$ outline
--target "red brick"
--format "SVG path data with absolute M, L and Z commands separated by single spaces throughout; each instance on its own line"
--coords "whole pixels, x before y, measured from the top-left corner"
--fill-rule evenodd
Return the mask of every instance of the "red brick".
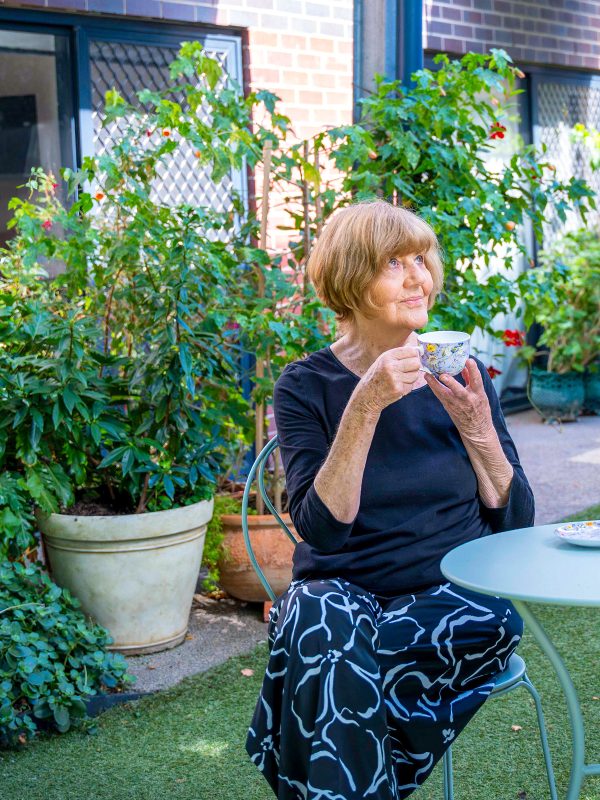
M 353 52 L 353 42 L 350 40 L 340 40 L 336 42 L 336 50 L 338 53 L 351 55 Z
M 314 104 L 315 105 L 322 104 L 324 99 L 324 93 L 316 91 L 298 91 L 298 96 L 300 103 Z
M 220 12 L 217 8 L 196 7 L 195 12 L 195 18 L 196 22 L 214 24 L 220 23 L 225 25 L 227 21 L 225 12 Z
M 435 34 L 448 34 L 452 33 L 452 27 L 451 23 L 434 20 L 429 24 L 428 29 L 429 31 Z
M 228 9 L 229 23 L 231 25 L 249 28 L 254 27 L 258 27 L 259 23 L 259 14 L 255 12 L 254 13 L 245 9 Z
M 54 9 L 85 10 L 85 0 L 57 0 L 56 2 L 52 2 L 51 7 Z M 40 5 L 44 5 L 41 2 Z
M 266 52 L 268 63 L 272 64 L 275 66 L 281 66 L 285 67 L 292 66 L 293 62 L 293 54 L 282 49 L 276 50 L 274 49 Z
M 196 21 L 195 9 L 193 6 L 180 3 L 163 2 L 163 15 L 165 19 L 175 20 L 192 21 Z M 214 12 L 211 12 L 214 17 Z
M 600 59 L 597 57 L 587 56 L 583 56 L 583 66 L 596 70 L 600 69 Z
M 339 74 L 328 72 L 316 71 L 313 73 L 307 73 L 308 75 L 306 81 L 309 85 L 313 85 L 324 88 L 334 88 L 338 82 L 342 82 L 345 76 L 337 75 Z
M 467 40 L 465 44 L 466 44 L 466 49 L 473 52 L 480 53 L 487 53 L 488 48 L 485 42 L 471 40 Z
M 448 20 L 459 21 L 461 18 L 461 10 L 451 7 L 446 7 L 445 5 L 442 9 L 442 17 Z
M 282 72 L 282 78 L 283 82 L 290 86 L 295 87 L 307 85 L 309 73 L 305 72 L 301 72 L 287 71 L 287 70 Z
M 326 92 L 325 99 L 328 106 L 339 106 L 346 105 L 351 101 L 351 97 L 349 93 L 335 92 Z
M 278 44 L 279 34 L 271 32 L 267 32 L 257 29 L 252 29 L 249 34 L 250 40 L 250 48 L 256 45 L 260 45 L 264 46 L 273 47 Z
M 461 54 L 466 52 L 465 42 L 463 40 L 448 38 L 444 38 L 443 43 L 443 49 L 453 54 Z
M 284 31 L 289 29 L 289 16 L 286 14 L 268 14 L 262 13 L 260 16 L 260 27 L 272 30 L 280 30 Z
M 330 53 L 334 52 L 335 48 L 335 44 L 333 40 L 329 39 L 319 38 L 310 38 L 310 49 L 313 50 L 313 49 L 321 52 Z
M 161 12 L 161 8 L 159 0 L 126 0 L 125 13 L 129 15 L 144 17 L 154 17 L 159 18 L 162 16 Z
M 499 28 L 502 23 L 501 18 L 498 14 L 488 13 L 484 13 L 484 24 L 497 28 Z
M 296 62 L 296 66 L 302 68 L 311 69 L 318 68 L 321 62 L 321 57 L 310 54 L 298 53 L 295 60 Z
M 342 61 L 338 59 L 328 58 L 324 68 L 327 70 L 347 72 L 352 67 L 348 65 L 348 61 Z
M 275 85 L 279 85 L 281 81 L 281 74 L 279 70 L 273 70 L 260 67 L 251 67 L 251 81 L 253 85 L 262 87 L 266 86 L 270 87 Z
M 285 34 L 282 34 L 281 39 L 281 46 L 287 50 L 290 49 L 298 49 L 305 50 L 309 49 L 309 38 L 305 36 L 297 36 Z
M 317 4 L 313 3 L 307 2 L 305 8 L 305 14 L 310 17 L 327 17 L 331 16 L 331 9 L 330 4 L 326 2 Z
M 88 10 L 110 14 L 120 14 L 124 13 L 124 0 L 88 0 Z M 191 18 L 193 20 L 193 14 Z
M 558 39 L 550 37 L 542 37 L 542 47 L 549 49 L 559 49 L 559 43 Z
M 468 39 L 473 36 L 473 28 L 470 26 L 457 24 L 453 25 L 453 35 Z
M 427 36 L 427 45 L 429 49 L 436 50 L 441 50 L 442 46 L 442 41 L 440 37 L 432 36 Z

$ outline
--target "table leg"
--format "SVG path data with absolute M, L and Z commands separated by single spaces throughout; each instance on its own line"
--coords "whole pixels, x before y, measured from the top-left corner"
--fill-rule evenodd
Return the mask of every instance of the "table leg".
M 534 614 L 525 602 L 518 600 L 512 600 L 513 604 L 554 668 L 565 695 L 572 735 L 572 753 L 569 785 L 566 800 L 578 800 L 583 779 L 586 774 L 597 774 L 600 769 L 600 764 L 585 765 L 585 733 L 581 710 L 577 694 L 569 673 L 561 657 Z

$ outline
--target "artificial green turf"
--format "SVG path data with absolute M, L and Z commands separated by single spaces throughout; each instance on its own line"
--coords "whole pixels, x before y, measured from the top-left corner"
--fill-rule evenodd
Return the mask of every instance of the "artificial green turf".
M 600 504 L 589 507 L 583 511 L 569 517 L 570 521 L 600 519 Z
M 18 752 L 5 752 L 0 755 L 0 797 L 4 800 L 230 800 L 273 800 L 267 784 L 246 756 L 243 745 L 267 658 L 266 645 L 260 645 L 251 655 L 235 658 L 215 669 L 182 682 L 175 689 L 107 712 L 99 719 L 97 736 L 76 732 L 41 739 Z M 548 794 L 532 702 L 523 689 L 487 702 L 454 746 L 457 800 L 547 800 Z M 600 700 L 599 670 L 600 646 L 597 611 L 540 607 L 540 616 L 569 664 L 586 720 L 589 760 L 600 759 L 600 752 L 590 746 L 600 740 Z M 541 692 L 560 793 L 565 796 L 570 736 L 563 695 L 550 667 L 528 634 L 519 649 L 526 660 L 530 677 Z M 439 768 L 415 797 L 419 800 L 441 800 Z M 581 800 L 600 799 L 600 778 L 594 777 L 585 782 Z M 253 677 L 241 676 L 241 668 L 254 668 Z M 523 730 L 512 732 L 511 725 L 521 725 Z
M 244 800 L 272 800 L 274 795 L 244 752 L 244 742 L 268 655 L 264 643 L 248 656 L 234 658 L 219 667 L 184 681 L 172 690 L 107 712 L 99 718 L 97 735 L 75 732 L 42 738 L 19 751 L 0 752 L 0 800 Z M 533 703 L 526 692 L 520 689 L 486 703 L 454 745 L 456 800 L 549 800 Z M 600 656 L 600 618 L 596 609 L 568 609 L 538 606 L 539 617 L 567 662 L 576 686 L 586 722 L 588 761 L 600 761 L 600 699 Z M 529 675 L 542 696 L 560 798 L 566 794 L 571 738 L 563 695 L 553 672 L 532 638 L 527 632 L 519 650 L 527 662 Z M 442 800 L 440 767 L 414 796 L 416 800 Z M 586 779 L 580 800 L 600 800 L 600 776 Z M 600 516 L 598 505 L 580 515 L 582 519 Z M 241 676 L 243 667 L 255 670 L 252 677 Z M 511 728 L 514 724 L 523 728 L 515 733 Z

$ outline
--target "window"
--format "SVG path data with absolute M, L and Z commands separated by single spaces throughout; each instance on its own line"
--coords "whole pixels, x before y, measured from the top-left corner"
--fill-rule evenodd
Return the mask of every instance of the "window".
M 600 172 L 593 172 L 590 166 L 590 152 L 585 144 L 573 137 L 573 127 L 579 123 L 591 128 L 600 129 L 600 76 L 590 75 L 569 75 L 556 71 L 545 71 L 531 74 L 530 93 L 532 115 L 532 138 L 537 147 L 546 146 L 548 160 L 556 166 L 557 178 L 568 181 L 572 177 L 585 179 L 596 193 L 600 191 Z M 566 227 L 554 213 L 548 220 L 544 230 L 545 244 L 552 240 Z M 568 216 L 566 228 L 573 227 L 578 224 L 576 215 Z
M 124 18 L 113 21 L 102 18 L 32 11 L 0 10 L 0 243 L 7 241 L 8 200 L 20 191 L 16 187 L 27 179 L 33 166 L 40 166 L 58 176 L 60 168 L 79 164 L 83 156 L 106 152 L 119 133 L 118 124 L 104 127 L 102 111 L 105 92 L 113 88 L 118 90 L 128 102 L 136 102 L 136 91 L 146 87 L 156 91 L 164 89 L 169 79 L 168 66 L 183 40 L 200 39 L 208 54 L 217 59 L 227 74 L 242 85 L 241 41 L 239 36 L 226 33 L 210 33 L 192 25 L 182 28 L 166 23 L 142 23 Z M 159 201 L 166 203 L 187 200 L 201 204 L 208 203 L 221 210 L 228 207 L 232 187 L 246 196 L 245 174 L 233 174 L 216 185 L 198 168 L 193 152 L 180 152 L 156 187 Z
M 73 96 L 70 80 L 71 66 L 69 34 L 0 29 L 0 244 L 5 244 L 9 235 L 7 223 L 12 213 L 7 208 L 8 201 L 14 194 L 25 197 L 26 189 L 17 189 L 27 180 L 32 168 L 40 166 L 58 176 L 60 167 L 74 165 L 74 143 L 72 138 Z

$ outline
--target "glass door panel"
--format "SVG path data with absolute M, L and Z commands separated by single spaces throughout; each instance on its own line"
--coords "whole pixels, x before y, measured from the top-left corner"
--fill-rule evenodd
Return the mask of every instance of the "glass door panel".
M 41 166 L 46 172 L 51 172 L 58 178 L 61 167 L 74 166 L 73 133 L 73 104 L 68 35 L 0 28 L 0 244 L 5 244 L 12 233 L 6 229 L 11 214 L 6 206 L 12 196 L 26 197 L 27 190 L 19 187 L 27 180 L 32 168 Z M 62 182 L 58 181 L 60 194 L 64 192 Z

